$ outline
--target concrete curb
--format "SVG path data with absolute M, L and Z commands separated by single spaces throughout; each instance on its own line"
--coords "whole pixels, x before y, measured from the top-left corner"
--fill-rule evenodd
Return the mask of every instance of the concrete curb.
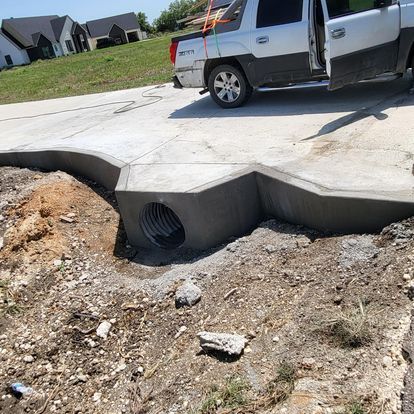
M 212 247 L 227 240 L 231 236 L 240 236 L 252 230 L 258 223 L 266 218 L 274 217 L 319 230 L 346 233 L 364 233 L 377 231 L 391 223 L 414 215 L 414 198 L 396 193 L 349 192 L 325 188 L 275 169 L 255 165 L 237 174 L 209 184 L 192 192 L 176 193 L 138 192 L 128 187 L 129 165 L 102 153 L 91 151 L 83 151 L 71 148 L 61 148 L 30 151 L 20 151 L 0 152 L 0 166 L 35 167 L 51 170 L 60 170 L 84 176 L 97 182 L 111 190 L 115 190 L 121 214 L 129 240 L 132 245 L 143 247 L 153 247 L 146 234 L 144 222 L 148 224 L 157 237 L 172 237 L 178 230 L 186 232 L 184 246 L 201 250 Z M 158 203 L 171 209 L 175 214 L 173 218 L 161 210 L 156 210 L 151 217 L 142 217 L 143 208 L 151 203 Z M 176 217 L 182 225 L 183 229 L 178 229 Z

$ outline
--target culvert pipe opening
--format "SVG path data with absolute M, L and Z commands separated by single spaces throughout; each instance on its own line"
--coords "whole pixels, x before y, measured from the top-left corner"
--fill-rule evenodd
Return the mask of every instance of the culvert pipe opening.
M 143 207 L 140 216 L 140 225 L 145 235 L 151 243 L 158 247 L 166 249 L 172 249 L 180 247 L 185 242 L 185 231 L 183 225 L 178 217 L 173 210 L 161 203 L 150 203 Z

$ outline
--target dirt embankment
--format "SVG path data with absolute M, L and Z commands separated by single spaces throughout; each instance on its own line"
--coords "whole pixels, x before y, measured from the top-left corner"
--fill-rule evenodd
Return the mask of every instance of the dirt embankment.
M 390 227 L 378 235 L 330 236 L 275 221 L 264 223 L 250 235 L 200 255 L 188 251 L 170 254 L 138 251 L 127 245 L 113 195 L 89 183 L 83 183 L 63 173 L 47 174 L 35 171 L 0 168 L 0 262 L 0 412 L 9 413 L 218 413 L 284 413 L 291 414 L 342 413 L 346 414 L 401 413 L 401 392 L 410 360 L 409 350 L 402 346 L 410 327 L 414 276 L 414 222 L 409 220 Z M 239 359 L 202 353 L 196 334 L 201 331 L 236 333 L 245 336 L 249 342 Z M 176 308 L 174 298 L 177 287 L 190 278 L 202 290 L 201 301 L 192 307 Z M 8 386 L 19 381 L 34 391 L 20 400 L 12 394 Z M 104 336 L 99 329 L 103 321 L 109 330 Z

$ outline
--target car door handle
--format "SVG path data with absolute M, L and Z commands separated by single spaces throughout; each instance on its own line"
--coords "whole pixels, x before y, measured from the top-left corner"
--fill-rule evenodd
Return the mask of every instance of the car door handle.
M 256 43 L 259 44 L 264 44 L 269 43 L 269 36 L 260 36 L 262 37 L 257 37 L 256 39 Z
M 346 36 L 346 29 L 344 28 L 341 28 L 337 29 L 331 30 L 331 35 L 333 39 L 338 39 L 342 38 Z

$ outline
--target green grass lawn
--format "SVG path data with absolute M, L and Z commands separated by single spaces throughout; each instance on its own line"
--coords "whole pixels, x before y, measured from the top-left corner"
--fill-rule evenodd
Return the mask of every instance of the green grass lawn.
M 173 69 L 169 59 L 170 36 L 165 36 L 146 41 L 133 43 L 44 61 L 39 61 L 23 67 L 17 67 L 0 72 L 0 104 L 54 98 L 124 89 L 162 83 L 170 81 L 173 74 Z

